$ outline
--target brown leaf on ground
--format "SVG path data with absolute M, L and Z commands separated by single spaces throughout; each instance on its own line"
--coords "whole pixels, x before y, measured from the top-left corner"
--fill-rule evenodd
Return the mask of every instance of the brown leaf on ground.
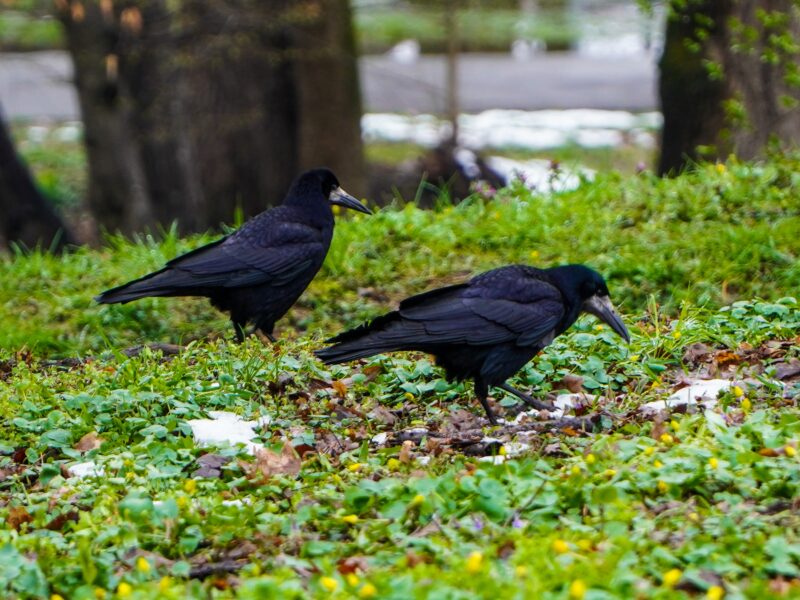
M 266 449 L 256 449 L 255 454 L 255 461 L 252 463 L 246 463 L 245 469 L 250 476 L 262 475 L 265 479 L 278 475 L 289 475 L 293 476 L 299 474 L 301 467 L 301 461 L 291 444 L 287 442 L 284 445 L 280 454 L 278 454 Z
M 358 572 L 364 573 L 369 567 L 367 557 L 363 556 L 351 556 L 339 560 L 337 564 L 337 569 L 340 574 L 345 575 Z
M 377 405 L 373 410 L 368 413 L 368 416 L 371 420 L 379 422 L 389 426 L 394 425 L 397 421 L 397 417 L 387 408 L 381 405 Z
M 332 382 L 332 386 L 335 391 L 340 398 L 345 398 L 348 390 L 348 387 L 344 380 L 336 380 Z
M 6 521 L 10 527 L 18 531 L 24 523 L 29 523 L 33 521 L 33 517 L 28 512 L 25 507 L 18 506 L 9 508 L 8 515 Z
M 784 362 L 778 363 L 775 365 L 776 369 L 776 379 L 783 381 L 800 375 L 800 360 L 793 358 L 788 363 Z
M 410 440 L 405 440 L 402 444 L 398 459 L 401 463 L 406 464 L 410 464 L 413 460 L 413 454 L 412 450 L 415 444 Z
M 79 519 L 79 515 L 78 511 L 70 511 L 58 515 L 45 525 L 45 529 L 53 531 L 58 531 L 62 530 L 65 524 L 69 521 L 77 523 Z
M 584 378 L 576 375 L 570 374 L 566 374 L 560 383 L 557 387 L 566 388 L 569 392 L 574 393 L 578 393 L 582 392 L 583 386 Z
M 737 353 L 727 350 L 721 350 L 716 352 L 714 356 L 714 362 L 718 367 L 722 367 L 730 365 L 735 365 L 741 363 L 741 357 Z
M 690 365 L 697 365 L 703 362 L 708 362 L 711 356 L 712 348 L 703 343 L 695 343 L 685 347 L 683 358 L 683 362 Z
M 654 414 L 653 421 L 653 425 L 651 433 L 651 438 L 656 440 L 660 440 L 661 436 L 667 431 L 664 424 L 665 420 L 665 416 L 663 412 L 660 411 Z
M 97 433 L 93 431 L 86 434 L 78 441 L 74 448 L 80 452 L 83 453 L 99 448 L 105 440 L 99 437 Z
M 782 453 L 777 450 L 773 448 L 763 448 L 758 451 L 759 455 L 766 457 L 779 457 Z

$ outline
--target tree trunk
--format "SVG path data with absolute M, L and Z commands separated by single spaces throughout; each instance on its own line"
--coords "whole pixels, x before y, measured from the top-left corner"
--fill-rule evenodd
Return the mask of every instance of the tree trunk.
M 9 248 L 15 243 L 27 248 L 41 247 L 58 253 L 75 242 L 48 200 L 44 198 L 36 186 L 30 173 L 15 151 L 10 132 L 0 117 L 0 244 Z
M 730 1 L 707 0 L 683 3 L 679 9 L 674 7 L 667 24 L 665 47 L 660 63 L 660 93 L 664 121 L 659 168 L 661 174 L 676 173 L 698 159 L 725 159 L 731 152 L 744 159 L 751 159 L 762 154 L 772 140 L 786 144 L 797 144 L 800 140 L 800 120 L 796 115 L 799 101 L 797 41 L 800 37 L 800 17 L 791 0 L 748 0 Z M 794 42 L 795 47 L 783 45 L 781 35 Z
M 128 233 L 178 220 L 181 232 L 205 230 L 233 220 L 238 208 L 248 217 L 281 202 L 290 183 L 304 168 L 330 166 L 347 188 L 359 194 L 364 188 L 364 167 L 360 133 L 360 102 L 351 17 L 347 0 L 311 0 L 301 3 L 279 0 L 137 0 L 120 8 L 101 2 L 75 12 L 75 0 L 61 14 L 74 64 L 89 148 L 91 209 L 103 227 Z

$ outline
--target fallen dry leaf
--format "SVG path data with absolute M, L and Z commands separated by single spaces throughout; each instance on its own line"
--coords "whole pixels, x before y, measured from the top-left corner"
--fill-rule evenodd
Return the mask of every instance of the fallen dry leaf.
M 8 516 L 6 520 L 9 526 L 10 527 L 18 531 L 24 523 L 29 523 L 33 521 L 33 517 L 28 512 L 25 507 L 18 506 L 9 508 Z
M 346 383 L 342 380 L 337 380 L 332 382 L 332 386 L 336 392 L 341 398 L 345 398 L 348 388 Z
M 570 374 L 565 375 L 560 383 L 560 387 L 568 389 L 571 393 L 580 393 L 582 389 L 584 378 L 576 375 Z
M 259 475 L 268 478 L 278 475 L 296 475 L 300 472 L 301 466 L 301 460 L 290 443 L 286 442 L 284 445 L 280 454 L 264 449 L 257 449 L 255 453 L 255 461 L 252 463 L 246 463 L 245 469 L 250 476 Z
M 86 434 L 78 441 L 74 448 L 80 452 L 83 453 L 99 448 L 105 440 L 99 437 L 97 433 L 93 431 Z
M 401 449 L 399 453 L 399 461 L 404 464 L 409 464 L 413 460 L 413 456 L 412 451 L 414 444 L 411 440 L 407 440 L 402 443 Z

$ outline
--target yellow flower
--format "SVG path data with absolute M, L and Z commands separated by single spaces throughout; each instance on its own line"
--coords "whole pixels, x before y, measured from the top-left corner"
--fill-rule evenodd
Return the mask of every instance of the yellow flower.
M 723 587 L 717 585 L 713 585 L 707 590 L 706 597 L 709 600 L 720 600 L 725 596 L 725 591 Z
M 588 551 L 592 549 L 592 544 L 591 540 L 587 539 L 581 539 L 577 541 L 577 545 L 580 549 L 584 551 Z
M 656 459 L 653 464 L 655 468 L 659 469 L 663 467 L 663 463 L 660 460 Z
M 751 401 L 746 397 L 741 400 L 741 407 L 743 411 L 748 412 L 749 412 L 752 406 Z
M 498 451 L 498 454 L 501 456 L 505 456 L 507 455 L 507 451 L 505 446 L 501 446 Z
M 643 451 L 646 456 L 650 456 L 655 453 L 655 447 L 653 446 L 648 446 Z
M 150 572 L 151 568 L 149 562 L 143 556 L 139 556 L 136 561 L 136 568 L 140 573 L 146 573 Z
M 170 577 L 165 576 L 160 579 L 158 584 L 158 588 L 160 592 L 165 593 L 170 587 L 172 583 Z
M 420 494 L 416 494 L 412 499 L 410 503 L 412 507 L 421 505 L 425 500 L 425 499 L 424 495 Z
M 659 480 L 657 484 L 658 489 L 661 493 L 665 493 L 669 490 L 669 485 L 665 482 L 663 480 Z
M 517 565 L 515 568 L 515 573 L 517 577 L 522 578 L 527 576 L 529 571 L 527 566 L 523 565 Z
M 539 257 L 539 251 L 537 250 L 531 250 L 529 254 L 530 258 L 534 260 L 538 259 Z
M 569 595 L 571 599 L 578 600 L 582 600 L 586 594 L 587 588 L 586 583 L 579 579 L 574 581 L 570 584 L 569 591 Z
M 197 484 L 196 480 L 192 479 L 187 479 L 184 483 L 183 488 L 185 492 L 191 494 L 195 492 L 197 488 Z
M 676 431 L 680 428 L 680 424 L 675 420 L 673 418 L 670 423 L 670 427 L 675 431 Z
M 613 469 L 606 469 L 603 474 L 607 477 L 609 478 L 614 477 L 617 473 L 617 471 Z
M 353 514 L 349 514 L 342 517 L 342 520 L 346 523 L 351 524 L 349 525 L 354 525 L 359 521 L 359 517 L 357 515 Z
M 797 453 L 797 450 L 792 446 L 788 445 L 784 447 L 784 452 L 787 457 L 795 457 Z
M 708 464 L 711 469 L 717 469 L 719 464 L 718 460 L 716 457 L 712 457 L 708 459 Z
M 483 562 L 483 557 L 482 553 L 478 551 L 474 551 L 467 556 L 466 567 L 467 572 L 471 574 L 475 574 L 479 572 L 482 568 Z
M 362 468 L 362 464 L 357 462 L 351 464 L 347 467 L 349 471 L 354 472 L 358 471 Z
M 666 444 L 670 444 L 674 442 L 674 440 L 673 436 L 668 433 L 662 433 L 660 437 L 660 441 Z
M 574 476 L 580 475 L 581 474 L 581 470 L 579 466 L 577 465 L 573 465 L 571 468 L 571 474 Z
M 735 397 L 740 398 L 744 396 L 744 392 L 742 388 L 740 386 L 736 385 L 737 386 L 733 386 L 732 391 Z
M 590 453 L 585 457 L 585 462 L 590 465 L 594 464 L 596 462 L 596 458 L 594 454 Z
M 672 333 L 672 337 L 677 340 L 681 338 L 681 332 L 676 330 Z
M 94 590 L 94 595 L 97 600 L 103 600 L 106 596 L 106 590 L 102 588 L 98 587 L 97 586 Z
M 125 476 L 127 478 L 125 479 L 131 480 L 135 478 L 136 476 L 134 472 L 130 471 L 128 471 Z
M 64 600 L 64 599 L 61 595 L 57 594 L 52 594 L 50 598 L 52 599 L 50 600 Z
M 570 548 L 569 549 L 569 545 L 565 540 L 557 539 L 552 542 L 552 548 L 555 553 L 559 554 L 563 554 L 568 552 Z
M 639 360 L 640 356 L 639 354 L 634 354 L 629 356 L 629 360 L 632 362 L 635 362 Z
M 121 582 L 117 589 L 117 593 L 120 598 L 126 598 L 131 595 L 133 590 L 131 585 L 125 582 Z
M 664 586 L 671 588 L 675 586 L 682 577 L 682 570 L 674 568 L 664 573 L 662 577 L 662 582 Z
M 719 174 L 724 174 L 726 171 L 726 167 L 724 163 L 719 162 L 715 164 L 715 168 Z
M 694 512 L 690 512 L 688 516 L 689 520 L 696 523 L 700 520 L 698 513 Z
M 349 573 L 346 577 L 346 581 L 348 585 L 352 587 L 356 587 L 360 581 L 359 577 L 354 573 Z
M 415 397 L 414 396 L 412 393 L 408 392 L 407 391 L 404 395 L 405 398 L 410 401 L 413 401 Z
M 387 462 L 386 464 L 387 468 L 388 468 L 393 471 L 399 469 L 401 465 L 401 463 L 398 459 L 394 458 L 390 458 Z
M 359 597 L 364 598 L 373 598 L 377 593 L 377 589 L 372 583 L 366 582 L 359 592 Z
M 185 508 L 188 504 L 189 503 L 188 499 L 184 496 L 181 496 L 177 497 L 176 502 L 177 506 L 181 509 Z
M 323 588 L 329 592 L 333 592 L 337 589 L 338 585 L 338 581 L 332 577 L 324 576 L 320 578 L 320 583 Z

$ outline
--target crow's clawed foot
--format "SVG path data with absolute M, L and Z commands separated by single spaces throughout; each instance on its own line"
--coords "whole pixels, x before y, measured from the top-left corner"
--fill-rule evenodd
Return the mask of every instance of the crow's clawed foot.
M 535 399 L 528 395 L 507 384 L 497 385 L 497 387 L 515 396 L 524 402 L 528 406 L 537 410 L 542 410 L 552 412 L 557 409 L 554 405 Z

